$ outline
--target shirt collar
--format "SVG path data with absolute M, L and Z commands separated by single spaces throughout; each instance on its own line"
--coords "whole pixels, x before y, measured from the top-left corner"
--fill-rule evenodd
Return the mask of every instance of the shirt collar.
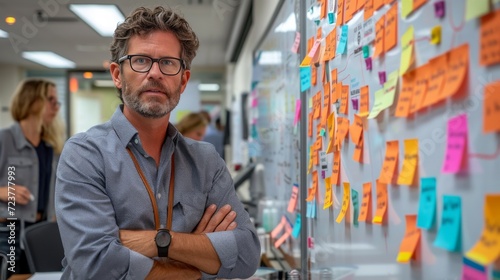
M 25 136 L 19 123 L 20 122 L 15 122 L 11 127 L 11 129 L 14 139 L 16 139 L 15 144 L 17 149 L 20 150 L 25 147 L 30 147 L 31 145 L 27 140 Z

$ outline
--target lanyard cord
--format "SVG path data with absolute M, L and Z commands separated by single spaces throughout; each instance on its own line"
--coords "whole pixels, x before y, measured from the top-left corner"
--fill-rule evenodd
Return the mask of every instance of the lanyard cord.
M 144 175 L 136 158 L 133 154 L 129 147 L 127 147 L 127 151 L 132 159 L 134 163 L 136 169 L 147 191 L 150 198 L 153 210 L 155 223 L 155 229 L 158 230 L 159 228 L 160 222 L 157 203 L 154 195 L 152 189 L 146 179 L 145 175 Z M 172 222 L 173 206 L 174 194 L 175 172 L 175 167 L 174 154 L 172 154 L 171 159 L 171 170 L 169 188 L 169 193 L 167 213 L 167 223 L 166 228 L 171 231 Z

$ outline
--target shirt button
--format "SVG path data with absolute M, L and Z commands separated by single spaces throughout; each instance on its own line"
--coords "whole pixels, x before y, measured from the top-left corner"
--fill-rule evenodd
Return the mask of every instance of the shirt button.
M 158 193 L 157 196 L 158 199 L 162 198 L 161 197 L 161 193 Z
M 164 229 L 166 227 L 162 224 L 161 223 L 160 228 Z

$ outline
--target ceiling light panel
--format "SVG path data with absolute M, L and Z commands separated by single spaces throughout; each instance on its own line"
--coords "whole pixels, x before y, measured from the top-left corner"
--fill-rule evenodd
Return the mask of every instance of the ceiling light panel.
M 124 21 L 124 14 L 120 11 L 116 5 L 108 5 L 86 4 L 70 4 L 68 8 L 84 21 L 98 33 L 104 37 L 112 37 L 115 30 L 118 24 Z

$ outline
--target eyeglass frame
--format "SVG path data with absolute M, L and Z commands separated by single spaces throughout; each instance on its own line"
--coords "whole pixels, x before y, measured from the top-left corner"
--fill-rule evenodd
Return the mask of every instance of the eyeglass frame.
M 125 55 L 118 59 L 118 64 L 120 64 L 123 62 L 128 59 L 129 61 L 130 68 L 135 72 L 140 73 L 148 73 L 151 69 L 154 63 L 158 63 L 159 68 L 160 72 L 164 75 L 170 76 L 174 76 L 180 73 L 181 69 L 186 69 L 186 65 L 184 60 L 180 58 L 172 57 L 168 57 L 153 58 L 149 56 L 136 54 L 137 55 Z M 180 66 L 178 70 L 175 74 L 167 74 L 163 72 L 160 66 L 159 61 L 163 59 L 172 59 L 177 60 L 180 62 Z M 145 57 L 151 59 L 151 63 L 148 69 L 142 71 L 138 71 L 133 68 L 131 58 L 136 57 L 136 56 Z

